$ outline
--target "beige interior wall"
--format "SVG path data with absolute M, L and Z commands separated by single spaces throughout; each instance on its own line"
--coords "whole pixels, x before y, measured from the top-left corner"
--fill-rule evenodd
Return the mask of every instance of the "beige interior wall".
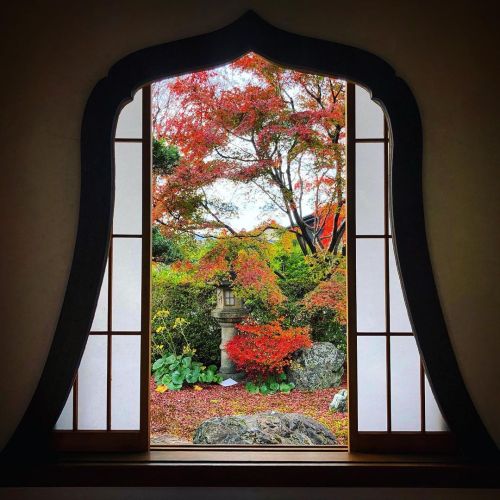
M 113 63 L 133 51 L 162 42 L 215 29 L 226 24 L 251 7 L 274 24 L 288 30 L 364 48 L 384 58 L 409 83 L 418 101 L 423 118 L 425 207 L 432 260 L 449 331 L 466 383 L 485 423 L 500 445 L 500 339 L 498 324 L 498 216 L 500 141 L 498 136 L 498 41 L 494 3 L 462 1 L 400 1 L 234 0 L 230 1 L 186 0 L 91 0 L 71 2 L 50 1 L 15 2 L 2 10 L 0 56 L 2 64 L 2 85 L 0 113 L 2 258 L 0 262 L 2 293 L 0 364 L 0 447 L 8 439 L 30 400 L 45 361 L 59 313 L 72 256 L 79 204 L 79 135 L 83 108 L 91 89 Z

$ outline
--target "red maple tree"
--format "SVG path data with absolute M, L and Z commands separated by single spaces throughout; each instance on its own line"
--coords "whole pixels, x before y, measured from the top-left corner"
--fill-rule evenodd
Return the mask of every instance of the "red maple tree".
M 154 131 L 156 138 L 177 146 L 181 155 L 173 170 L 155 177 L 153 217 L 156 223 L 164 226 L 166 231 L 181 231 L 205 237 L 208 230 L 213 237 L 256 237 L 278 226 L 270 220 L 261 225 L 259 231 L 250 235 L 234 229 L 228 222 L 235 209 L 209 193 L 210 186 L 221 180 L 242 183 L 260 192 L 279 213 L 285 214 L 288 221 L 285 230 L 294 233 L 304 255 L 313 255 L 319 252 L 336 253 L 345 230 L 345 222 L 343 217 L 345 177 L 344 128 L 345 82 L 334 78 L 303 73 L 280 67 L 251 52 L 223 69 L 203 71 L 171 79 L 156 85 L 153 102 Z

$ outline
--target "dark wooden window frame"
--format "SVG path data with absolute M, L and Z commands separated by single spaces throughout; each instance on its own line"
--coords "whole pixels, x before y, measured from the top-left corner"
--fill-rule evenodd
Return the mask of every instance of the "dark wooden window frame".
M 280 30 L 268 24 L 250 11 L 232 24 L 215 32 L 144 49 L 127 56 L 112 67 L 107 77 L 100 81 L 91 93 L 84 113 L 81 141 L 81 186 L 79 222 L 71 271 L 57 328 L 41 378 L 26 413 L 2 454 L 2 459 L 11 462 L 20 457 L 26 458 L 25 451 L 29 446 L 31 458 L 39 457 L 46 464 L 52 430 L 68 396 L 82 356 L 96 306 L 109 248 L 114 196 L 113 141 L 118 113 L 138 89 L 156 80 L 224 64 L 246 53 L 253 51 L 274 62 L 294 69 L 335 76 L 370 88 L 373 99 L 384 108 L 393 139 L 391 189 L 393 237 L 396 243 L 395 254 L 418 346 L 438 404 L 449 426 L 469 458 L 498 457 L 498 450 L 476 411 L 459 370 L 447 332 L 434 280 L 426 238 L 422 191 L 422 132 L 418 106 L 407 84 L 380 58 L 360 49 L 322 40 L 305 37 Z M 325 464 L 353 463 L 349 478 L 358 477 L 357 484 L 410 484 L 412 478 L 428 478 L 427 484 L 461 483 L 459 470 L 464 464 L 452 465 L 448 475 L 438 477 L 441 465 L 423 466 L 424 459 L 407 469 L 408 459 L 393 457 L 345 455 L 328 458 L 328 450 L 315 449 L 290 461 L 285 457 L 293 450 L 272 454 L 241 449 L 226 450 L 216 447 L 185 458 L 169 450 L 128 458 L 85 457 L 86 471 L 98 462 L 98 471 L 107 470 L 110 479 L 119 464 L 120 484 L 130 484 L 138 476 L 123 477 L 126 470 L 146 470 L 146 476 L 163 465 L 188 464 L 185 476 L 163 478 L 163 484 L 194 484 L 194 464 L 199 469 L 205 463 L 222 465 L 214 480 L 205 479 L 202 484 L 284 484 L 270 473 L 262 479 L 248 480 L 243 473 L 223 479 L 224 463 L 266 466 L 270 468 L 304 466 L 312 472 L 311 465 L 316 464 L 319 473 Z M 47 481 L 51 481 L 51 469 L 70 471 L 76 467 L 75 463 L 62 465 L 51 462 L 45 468 Z M 316 473 L 292 479 L 296 472 L 291 472 L 287 484 L 310 484 Z M 384 481 L 376 479 L 376 471 L 389 461 Z M 92 484 L 91 475 L 78 477 L 86 484 Z M 483 476 L 484 467 L 476 474 L 474 482 Z M 7 482 L 16 483 L 14 472 Z M 369 478 L 368 483 L 359 481 L 359 477 Z M 391 475 L 396 470 L 400 471 L 399 476 Z M 159 461 L 152 467 L 151 459 Z M 147 484 L 159 484 L 152 479 Z

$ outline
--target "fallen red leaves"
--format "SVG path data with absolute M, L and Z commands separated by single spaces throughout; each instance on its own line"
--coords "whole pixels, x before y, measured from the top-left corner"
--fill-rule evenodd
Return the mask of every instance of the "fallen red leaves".
M 154 391 L 156 385 L 151 380 L 151 433 L 152 437 L 168 435 L 190 442 L 197 427 L 206 419 L 217 416 L 248 414 L 272 410 L 291 413 L 301 413 L 311 417 L 328 427 L 336 436 L 339 444 L 347 444 L 348 420 L 347 414 L 330 412 L 329 405 L 335 393 L 341 389 L 346 388 L 345 382 L 340 387 L 307 392 L 295 390 L 288 394 L 278 393 L 266 396 L 248 393 L 242 384 L 230 387 L 223 387 L 217 384 L 209 385 L 199 384 L 204 390 L 196 390 L 190 387 L 177 391 L 168 391 L 161 394 Z

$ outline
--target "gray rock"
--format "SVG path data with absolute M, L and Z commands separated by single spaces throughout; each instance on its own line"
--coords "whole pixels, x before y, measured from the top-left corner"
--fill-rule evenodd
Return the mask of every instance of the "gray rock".
M 336 436 L 323 425 L 311 418 L 301 414 L 293 413 L 283 413 L 270 411 L 250 415 L 215 417 L 204 421 L 195 432 L 192 444 L 236 444 L 240 445 L 253 444 L 304 445 L 327 445 L 336 444 Z
M 345 355 L 330 342 L 315 342 L 311 348 L 298 350 L 293 356 L 291 365 L 286 369 L 287 379 L 295 384 L 296 388 L 309 391 L 332 387 L 337 387 L 340 385 L 344 371 L 344 367 Z
M 343 412 L 341 413 L 347 412 L 348 406 L 347 407 L 348 397 L 348 392 L 346 389 L 342 389 L 334 395 L 333 399 L 329 406 L 329 410 L 336 412 Z

